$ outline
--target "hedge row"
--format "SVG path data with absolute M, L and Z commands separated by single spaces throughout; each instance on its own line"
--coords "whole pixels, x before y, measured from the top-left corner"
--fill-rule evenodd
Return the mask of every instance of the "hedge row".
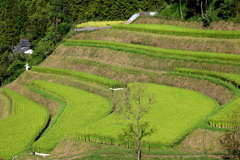
M 176 71 L 181 73 L 188 74 L 194 74 L 206 76 L 210 76 L 216 78 L 222 79 L 223 81 L 227 81 L 227 82 L 232 84 L 236 87 L 239 88 L 240 84 L 240 75 L 234 74 L 223 73 L 210 71 L 201 70 L 191 69 L 181 68 L 177 68 Z
M 141 32 L 145 32 L 157 34 L 171 35 L 178 36 L 182 36 L 199 37 L 216 38 L 235 39 L 239 39 L 240 37 L 240 32 L 238 31 L 224 31 L 212 30 L 196 29 L 184 27 L 169 25 L 149 24 L 139 24 L 123 25 L 119 25 L 121 24 L 112 26 L 113 29 L 124 30 L 134 31 Z

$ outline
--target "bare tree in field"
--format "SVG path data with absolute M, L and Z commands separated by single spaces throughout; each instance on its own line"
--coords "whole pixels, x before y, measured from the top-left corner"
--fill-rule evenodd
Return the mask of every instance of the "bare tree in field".
M 240 159 L 240 111 L 238 110 L 237 110 L 230 116 L 228 116 L 229 122 L 230 123 L 232 124 L 232 129 L 224 134 L 220 139 L 220 142 L 223 148 L 223 149 L 227 151 L 229 155 L 234 156 L 239 159 Z
M 124 117 L 129 123 L 130 121 L 129 129 L 124 131 L 127 136 L 135 139 L 136 140 L 137 148 L 138 160 L 142 159 L 141 158 L 141 140 L 144 136 L 149 135 L 153 133 L 153 129 L 148 129 L 149 125 L 147 122 L 143 122 L 141 121 L 144 116 L 150 112 L 151 105 L 155 103 L 155 99 L 154 96 L 147 91 L 147 85 L 142 83 L 135 83 L 133 84 L 132 84 L 126 89 L 124 101 L 119 107 L 118 113 Z

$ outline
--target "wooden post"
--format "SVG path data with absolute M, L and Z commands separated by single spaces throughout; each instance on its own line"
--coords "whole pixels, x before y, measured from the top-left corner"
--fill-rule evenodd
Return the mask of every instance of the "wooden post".
M 203 6 L 202 5 L 203 5 L 201 0 L 201 7 L 202 18 L 204 19 Z
M 181 5 L 181 0 L 179 0 L 179 4 L 180 16 L 182 20 L 183 18 Z

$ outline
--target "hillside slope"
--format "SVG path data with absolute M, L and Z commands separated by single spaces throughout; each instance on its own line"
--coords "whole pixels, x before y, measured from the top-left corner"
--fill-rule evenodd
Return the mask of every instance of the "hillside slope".
M 47 148 L 49 140 L 43 141 L 45 134 L 41 134 L 38 141 L 33 145 L 29 145 L 29 150 L 46 153 L 57 153 L 54 149 L 65 138 L 72 136 L 89 141 L 112 143 L 109 137 L 104 135 L 96 134 L 102 132 L 96 127 L 105 128 L 99 124 L 105 124 L 104 117 L 107 119 L 114 114 L 114 107 L 118 102 L 113 100 L 121 95 L 125 87 L 131 83 L 140 82 L 154 83 L 150 92 L 156 89 L 160 98 L 162 93 L 166 96 L 170 95 L 171 87 L 177 87 L 171 94 L 175 96 L 159 99 L 162 103 L 158 105 L 164 108 L 164 104 L 170 104 L 174 109 L 163 112 L 165 108 L 159 110 L 155 108 L 156 115 L 164 114 L 162 122 L 157 124 L 161 130 L 155 136 L 160 138 L 166 136 L 164 128 L 175 129 L 173 121 L 168 121 L 168 114 L 176 115 L 179 119 L 184 118 L 198 117 L 187 131 L 183 133 L 180 128 L 173 134 L 179 139 L 169 146 L 184 149 L 193 145 L 190 139 L 195 139 L 187 136 L 192 133 L 202 135 L 205 131 L 210 132 L 215 135 L 219 135 L 228 127 L 234 127 L 224 123 L 227 119 L 220 119 L 221 123 L 214 122 L 209 126 L 210 119 L 214 119 L 214 115 L 218 116 L 218 113 L 225 114 L 230 110 L 233 111 L 240 108 L 232 105 L 238 103 L 239 93 L 239 79 L 237 78 L 240 74 L 240 47 L 240 39 L 207 38 L 187 36 L 165 35 L 158 33 L 147 33 L 141 30 L 137 31 L 119 30 L 116 28 L 103 30 L 76 33 L 68 40 L 56 48 L 56 50 L 41 63 L 39 68 L 24 72 L 17 80 L 5 87 L 11 89 L 47 108 L 51 117 L 50 122 L 43 131 L 49 131 L 48 127 L 55 128 L 50 139 L 55 143 L 51 147 Z M 191 101 L 192 96 L 196 94 L 187 93 L 187 89 L 195 90 L 192 93 L 198 92 L 195 99 L 202 96 L 207 98 L 201 103 L 208 103 L 207 99 L 215 104 L 203 109 L 207 113 L 194 112 L 188 113 L 188 109 L 181 111 L 177 109 L 182 102 L 194 102 L 189 105 L 194 108 L 203 107 L 195 101 Z M 104 107 L 108 106 L 106 111 L 98 117 L 94 116 L 98 110 L 83 114 L 82 110 L 90 106 L 93 108 Z M 91 129 L 82 137 L 77 134 L 89 128 L 97 129 L 94 135 L 90 136 Z M 1 111 L 6 107 L 7 99 L 0 96 Z M 79 118 L 78 120 L 85 123 L 71 123 L 70 120 L 76 120 L 73 115 Z M 122 87 L 123 90 L 114 91 L 108 88 Z M 155 148 L 165 148 L 158 141 Z M 99 99 L 98 103 L 91 104 L 95 100 L 88 99 L 93 95 L 92 99 Z M 73 110 L 64 109 L 64 104 L 68 107 L 73 107 Z M 108 130 L 114 127 L 114 123 L 108 126 Z M 185 69 L 189 72 L 180 72 L 180 68 Z M 173 94 L 181 90 L 184 91 L 180 94 Z M 104 98 L 106 104 L 100 105 Z M 165 139 L 167 144 L 173 141 Z M 215 141 L 209 136 L 209 141 Z M 54 154 L 53 158 L 60 155 Z M 161 85 L 171 86 L 169 88 Z M 111 117 L 107 122 L 112 121 Z M 65 127 L 72 128 L 66 130 Z M 59 134 L 61 138 L 56 138 Z M 197 142 L 197 146 L 202 145 Z M 160 88 L 164 88 L 165 92 Z M 160 121 L 156 117 L 156 121 Z M 203 139 L 196 140 L 198 142 Z M 1 114 L 1 117 L 6 117 Z M 216 149 L 218 144 L 215 144 Z

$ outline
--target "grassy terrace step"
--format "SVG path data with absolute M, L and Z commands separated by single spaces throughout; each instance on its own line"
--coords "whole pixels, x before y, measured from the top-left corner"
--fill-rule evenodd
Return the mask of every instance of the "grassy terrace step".
M 42 72 L 44 73 L 48 73 L 64 75 L 73 77 L 86 81 L 102 85 L 109 87 L 114 88 L 124 87 L 125 86 L 122 82 L 113 80 L 107 78 L 101 77 L 96 75 L 83 72 L 74 71 L 70 70 L 56 68 L 44 67 L 37 66 L 33 66 L 32 69 L 32 71 Z
M 234 85 L 238 88 L 239 88 L 240 84 L 240 75 L 238 74 L 230 74 L 217 72 L 209 71 L 200 70 L 192 69 L 181 68 L 177 68 L 176 71 L 181 73 L 188 74 L 195 74 L 199 75 L 208 76 L 221 79 L 230 83 Z
M 140 75 L 144 74 L 148 76 L 157 76 L 157 77 L 161 76 L 162 73 L 153 72 L 151 71 L 145 70 L 141 68 L 142 69 L 137 69 L 129 67 L 125 67 L 116 65 L 113 65 L 97 61 L 93 60 L 84 59 L 70 58 L 66 58 L 67 61 L 71 62 L 75 62 L 79 64 L 86 64 L 90 66 L 96 66 L 107 69 L 111 69 L 117 72 L 122 73 L 126 73 L 136 75 Z
M 49 115 L 47 110 L 43 107 L 18 93 L 6 88 L 3 88 L 3 92 L 10 97 L 11 97 L 13 104 L 12 116 L 6 119 L 0 121 L 0 158 L 10 159 L 26 149 L 26 147 L 33 143 L 36 138 L 46 125 L 49 119 Z
M 218 85 L 220 85 L 228 89 L 234 93 L 236 95 L 238 95 L 239 91 L 235 86 L 230 83 L 227 82 L 220 79 L 217 79 L 212 77 L 208 77 L 200 75 L 190 74 L 186 74 L 179 72 L 181 73 L 177 72 L 168 72 L 166 73 L 165 73 L 161 76 L 167 75 L 176 76 L 180 76 L 194 78 L 204 80 L 208 80 L 210 82 L 214 83 Z
M 157 34 L 173 35 L 178 36 L 185 36 L 198 37 L 217 38 L 235 39 L 239 39 L 240 37 L 240 32 L 238 31 L 224 31 L 212 30 L 196 29 L 184 27 L 169 25 L 148 24 L 131 24 L 129 25 L 115 25 L 111 27 L 114 29 L 123 30 L 136 31 L 141 32 L 145 32 Z
M 43 134 L 40 139 L 33 144 L 33 149 L 38 152 L 45 153 L 50 153 L 56 146 L 60 142 L 67 136 L 73 135 L 73 132 L 82 127 L 100 119 L 104 117 L 110 113 L 111 109 L 111 104 L 109 100 L 100 96 L 90 93 L 71 87 L 61 85 L 54 83 L 39 80 L 35 80 L 31 82 L 36 86 L 46 91 L 56 95 L 62 98 L 68 104 L 63 112 L 59 117 L 57 121 L 46 134 Z
M 150 112 L 143 120 L 147 120 L 153 129 L 157 130 L 150 137 L 146 137 L 143 139 L 143 143 L 142 147 L 159 148 L 163 148 L 172 147 L 174 144 L 179 142 L 188 133 L 196 126 L 198 122 L 202 120 L 218 106 L 216 102 L 210 98 L 199 93 L 191 90 L 183 89 L 172 87 L 162 86 L 154 84 L 148 84 L 147 91 L 154 93 L 157 99 L 157 103 L 152 106 Z M 115 113 L 114 113 L 79 130 L 75 133 L 75 137 L 85 140 L 125 146 L 126 147 L 132 147 L 132 144 L 127 140 L 121 140 L 117 137 L 124 131 L 122 130 L 126 125 L 126 121 L 122 121 L 118 119 Z
M 116 42 L 107 41 L 95 40 L 67 40 L 64 44 L 64 45 L 69 46 L 85 46 L 92 47 L 107 48 L 115 50 L 122 51 L 131 52 L 140 55 L 146 55 L 152 57 L 164 58 L 179 59 L 194 59 L 191 61 L 198 61 L 214 63 L 226 63 L 232 65 L 240 65 L 240 55 L 237 55 L 222 53 L 198 52 L 190 51 L 176 50 L 160 48 L 153 47 L 147 46 L 130 44 L 126 43 Z
M 238 89 L 238 92 L 235 92 L 236 95 L 234 99 L 225 105 L 213 116 L 209 118 L 209 122 L 210 126 L 224 128 L 232 128 L 236 127 L 234 125 L 229 118 L 230 116 L 234 114 L 234 112 L 239 110 L 240 108 L 240 92 Z M 175 70 L 178 71 L 178 72 L 189 75 L 197 75 L 208 76 L 216 78 L 221 79 L 234 85 L 235 85 L 235 87 L 239 88 L 240 84 L 240 75 L 234 74 L 229 74 L 216 72 L 199 70 L 191 69 L 180 68 Z

